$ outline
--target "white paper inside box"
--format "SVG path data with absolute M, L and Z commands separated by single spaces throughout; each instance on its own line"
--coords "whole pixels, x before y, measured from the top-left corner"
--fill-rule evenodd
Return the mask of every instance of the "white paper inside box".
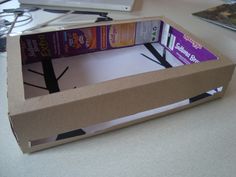
M 10 121 L 14 133 L 23 152 L 31 152 L 94 135 L 170 113 L 202 103 L 222 96 L 231 78 L 235 65 L 216 51 L 211 49 L 189 33 L 166 18 L 155 17 L 125 21 L 112 22 L 56 31 L 26 34 L 19 36 L 8 37 L 8 85 Z

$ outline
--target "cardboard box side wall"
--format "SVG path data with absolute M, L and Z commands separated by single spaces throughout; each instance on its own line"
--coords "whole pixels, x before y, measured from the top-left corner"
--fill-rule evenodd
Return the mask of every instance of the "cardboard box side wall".
M 82 140 L 86 138 L 91 137 L 112 131 L 121 129 L 130 126 L 154 119 L 158 118 L 162 118 L 164 116 L 171 114 L 187 109 L 194 107 L 198 105 L 212 101 L 220 98 L 223 97 L 225 92 L 224 91 L 220 93 L 203 99 L 198 101 L 191 104 L 186 105 L 182 107 L 177 108 L 164 112 L 157 114 L 155 114 L 150 116 L 144 117 L 141 119 L 136 120 L 128 122 L 124 124 L 122 124 L 97 132 L 93 134 L 84 135 L 82 136 L 78 136 L 57 141 L 46 143 L 31 147 L 30 149 L 25 143 L 21 142 L 23 143 L 20 145 L 23 152 L 26 153 L 30 153 L 39 151 L 50 148 L 55 146 L 62 145 L 64 144 L 73 142 L 78 140 Z
M 187 76 L 158 82 L 113 93 L 102 95 L 85 100 L 70 103 L 23 114 L 12 117 L 13 126 L 16 132 L 18 138 L 28 145 L 28 141 L 48 137 L 72 130 L 73 130 L 102 122 L 104 122 L 125 116 L 166 105 L 204 93 L 206 89 L 212 88 L 211 89 L 227 85 L 233 70 L 233 67 L 228 67 L 215 70 L 210 70 Z M 198 86 L 194 86 L 193 80 L 198 83 Z M 173 88 L 171 89 L 165 89 L 167 88 Z M 216 78 L 218 78 L 216 82 Z

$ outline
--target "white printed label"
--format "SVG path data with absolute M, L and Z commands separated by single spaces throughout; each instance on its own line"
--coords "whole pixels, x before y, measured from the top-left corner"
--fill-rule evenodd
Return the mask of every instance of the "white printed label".
M 154 20 L 156 21 L 149 21 L 139 22 L 137 23 L 136 32 L 136 37 L 135 44 L 141 44 L 153 42 L 157 42 L 159 37 L 160 31 L 160 21 Z
M 165 23 L 164 22 L 163 28 L 161 40 L 161 44 L 165 46 L 167 46 L 168 39 L 169 35 L 170 25 L 169 25 Z
M 169 49 L 173 51 L 176 39 L 176 38 L 172 33 L 170 39 L 168 46 Z

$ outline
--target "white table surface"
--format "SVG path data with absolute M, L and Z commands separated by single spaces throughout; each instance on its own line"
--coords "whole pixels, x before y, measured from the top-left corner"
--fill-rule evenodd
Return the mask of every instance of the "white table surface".
M 46 150 L 31 154 L 23 154 L 17 144 L 11 131 L 8 119 L 7 111 L 6 80 L 6 53 L 1 53 L 0 56 L 0 166 L 0 177 L 78 177 L 123 176 L 154 177 L 158 176 L 165 177 L 236 177 L 236 105 L 236 76 L 234 75 L 224 98 L 196 107 L 167 116 L 119 130 Z M 220 4 L 222 1 L 213 0 L 137 0 L 134 10 L 131 14 L 120 14 L 117 12 L 113 13 L 123 19 L 133 15 L 151 16 L 149 15 L 165 15 L 205 41 L 236 62 L 236 33 L 227 29 L 208 23 L 192 16 L 191 13 L 211 7 Z M 43 14 L 37 12 L 34 16 L 34 22 L 29 25 L 34 25 L 35 21 L 42 19 Z M 14 1 L 6 5 L 10 7 L 18 4 Z M 4 5 L 1 5 L 1 10 Z

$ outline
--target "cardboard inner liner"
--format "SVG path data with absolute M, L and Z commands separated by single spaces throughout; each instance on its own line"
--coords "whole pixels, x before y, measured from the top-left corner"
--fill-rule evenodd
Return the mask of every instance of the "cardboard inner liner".
M 21 47 L 22 53 L 24 89 L 26 99 L 58 92 L 65 90 L 72 89 L 120 78 L 169 68 L 211 60 L 218 59 L 215 55 L 187 36 L 169 25 L 159 20 L 154 21 L 140 22 L 136 24 L 130 24 L 96 27 L 96 29 L 92 28 L 79 29 L 57 34 L 41 34 L 28 37 L 29 36 L 21 37 Z M 94 48 L 92 46 L 94 42 L 87 39 L 91 35 L 99 41 L 103 41 Z M 85 41 L 90 44 L 90 48 L 79 48 L 75 51 L 75 47 L 79 47 Z M 51 44 L 49 39 L 52 35 L 55 41 Z M 46 52 L 45 45 L 51 50 Z M 64 41 L 61 41 L 60 34 L 63 36 Z M 72 49 L 67 52 L 69 44 Z M 60 47 L 63 43 L 65 48 L 61 49 Z M 51 56 L 44 56 L 48 52 Z M 37 54 L 40 48 L 41 53 Z M 132 30 L 136 30 L 133 35 Z M 103 46 L 107 46 L 105 50 Z M 60 49 L 60 56 L 58 53 Z

